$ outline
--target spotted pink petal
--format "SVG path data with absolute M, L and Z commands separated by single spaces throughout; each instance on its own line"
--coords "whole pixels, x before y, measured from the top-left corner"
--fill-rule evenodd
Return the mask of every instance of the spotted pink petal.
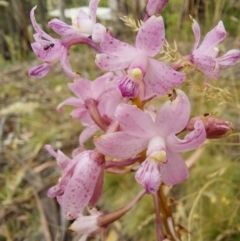
M 94 143 L 96 147 L 102 154 L 113 157 L 118 158 L 130 158 L 136 155 L 146 148 L 148 144 L 149 139 L 148 138 L 144 138 L 134 137 L 127 134 L 123 132 L 114 132 L 116 133 L 111 133 L 100 136 L 96 136 L 94 139 Z
M 152 57 L 159 53 L 164 43 L 165 37 L 165 32 L 163 19 L 161 16 L 157 17 L 156 16 L 152 16 L 146 21 L 140 29 L 136 38 L 136 41 L 135 45 L 137 49 L 143 51 L 148 56 Z
M 92 196 L 88 204 L 90 208 L 95 207 L 98 202 L 102 194 L 104 179 L 104 165 L 102 165 L 102 168 L 99 175 L 94 191 Z
M 82 212 L 83 208 L 87 205 L 90 200 L 92 196 L 100 173 L 102 168 L 102 164 L 100 164 L 95 160 L 92 159 L 91 155 L 92 151 L 86 151 L 81 153 L 74 158 L 77 162 L 73 174 L 68 183 L 64 193 L 62 207 L 63 205 L 63 212 L 65 216 L 69 219 L 74 219 Z
M 146 93 L 150 94 L 151 93 L 159 95 L 163 95 L 168 93 L 172 87 L 176 87 L 180 85 L 183 81 L 184 80 L 186 75 L 183 73 L 178 72 L 169 67 L 157 60 L 153 59 L 149 59 L 149 63 L 148 67 L 147 72 L 144 78 Z
M 138 51 L 132 46 L 126 43 L 116 39 L 109 35 L 110 34 L 105 33 L 101 42 L 100 45 L 102 49 L 105 53 L 119 56 L 123 56 L 125 58 L 129 58 L 130 55 L 133 59 L 138 53 Z
M 128 134 L 129 135 L 136 137 L 143 138 L 150 138 L 156 134 L 156 130 L 154 124 L 150 115 L 149 114 L 142 111 L 138 108 L 136 106 L 132 106 L 127 104 L 119 104 L 117 108 L 115 114 L 116 117 L 119 122 L 121 130 Z
M 200 54 L 207 54 L 220 42 L 226 37 L 226 31 L 225 29 L 222 21 L 219 21 L 219 22 L 216 27 L 209 31 L 203 40 L 201 44 L 197 50 L 196 51 Z
M 92 39 L 93 41 L 99 43 L 97 42 L 101 42 L 103 37 L 104 33 L 106 33 L 106 29 L 102 24 L 96 23 L 93 28 L 92 35 Z
M 36 56 L 43 61 L 50 62 L 54 61 L 55 59 L 59 59 L 61 55 L 64 50 L 63 48 L 64 48 L 59 42 L 55 41 L 53 43 L 49 43 L 49 42 L 45 45 L 40 44 L 39 42 L 35 42 L 31 44 L 31 46 Z M 52 44 L 53 44 L 53 46 L 49 45 Z M 47 47 L 48 49 L 45 48 Z
M 219 75 L 219 67 L 215 58 L 214 57 L 200 54 L 193 54 L 193 61 L 196 67 L 206 75 L 210 77 L 211 78 L 217 79 Z
M 194 130 L 188 134 L 187 134 L 183 140 L 180 140 L 177 136 L 173 135 L 168 136 L 166 140 L 166 145 L 168 150 L 175 152 L 184 152 L 192 150 L 200 146 L 206 139 L 206 134 L 205 127 L 202 121 L 200 120 L 194 124 Z
M 188 169 L 185 163 L 182 158 L 178 153 L 167 150 L 167 163 L 160 164 L 160 170 L 162 181 L 167 185 L 174 185 L 180 183 L 184 181 L 188 178 L 189 174 Z
M 130 53 L 128 56 L 129 57 L 122 57 L 115 55 L 101 54 L 97 54 L 95 60 L 96 63 L 98 67 L 104 70 L 110 71 L 121 70 L 126 68 L 129 66 L 133 59 L 133 55 L 132 57 Z
M 157 134 L 158 132 L 159 136 L 166 137 L 172 134 L 176 134 L 182 131 L 186 126 L 189 120 L 190 114 L 190 103 L 188 98 L 186 94 L 181 90 L 177 89 L 176 92 L 176 97 L 173 101 L 169 100 L 162 105 L 157 114 L 156 120 L 155 121 L 157 129 Z

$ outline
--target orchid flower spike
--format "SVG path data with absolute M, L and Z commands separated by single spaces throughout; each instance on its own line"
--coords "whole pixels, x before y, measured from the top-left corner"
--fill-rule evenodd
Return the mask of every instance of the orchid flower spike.
M 57 108 L 58 112 L 62 111 L 62 106 L 67 105 L 73 106 L 76 108 L 71 112 L 71 116 L 75 119 L 79 120 L 85 128 L 80 134 L 79 141 L 81 146 L 97 131 L 101 128 L 105 130 L 112 120 L 113 115 L 115 110 L 121 99 L 121 95 L 116 86 L 115 75 L 111 72 L 109 72 L 100 77 L 93 81 L 91 81 L 82 78 L 77 80 L 73 83 L 68 84 L 69 89 L 78 97 L 71 97 L 62 102 Z
M 152 58 L 159 53 L 163 46 L 165 38 L 165 34 L 163 18 L 161 17 L 152 16 L 143 24 L 138 33 L 136 38 L 135 47 L 116 39 L 107 34 L 104 34 L 100 45 L 104 53 L 98 54 L 97 55 L 95 60 L 97 65 L 102 69 L 109 71 L 123 70 L 127 69 L 127 74 L 118 79 L 118 87 L 123 97 L 135 98 L 138 94 L 142 98 L 154 95 L 163 95 L 169 92 L 170 88 L 179 86 L 185 78 L 185 74 L 176 71 L 157 60 Z
M 96 23 L 96 17 L 97 7 L 100 0 L 91 0 L 89 4 L 90 17 L 84 10 L 80 9 L 78 15 L 73 17 L 72 20 L 72 25 L 69 25 L 64 22 L 60 20 L 56 19 L 51 20 L 48 24 L 54 31 L 60 35 L 65 37 L 75 35 L 80 35 L 88 37 L 91 36 L 94 42 L 100 42 L 102 37 L 102 33 L 106 32 L 106 28 L 102 25 L 98 23 Z
M 136 173 L 136 179 L 145 189 L 147 193 L 153 193 L 157 191 L 162 181 L 167 185 L 174 185 L 184 181 L 188 176 L 188 169 L 179 153 L 188 151 L 196 148 L 202 144 L 206 138 L 206 132 L 202 121 L 200 120 L 195 123 L 193 131 L 186 135 L 182 141 L 176 135 L 184 129 L 188 122 L 190 114 L 190 103 L 185 93 L 180 90 L 176 90 L 168 101 L 160 108 L 154 122 L 149 114 L 142 111 L 135 106 L 131 106 L 126 104 L 121 104 L 116 108 L 115 116 L 119 123 L 120 127 L 120 131 L 95 137 L 94 142 L 98 150 L 103 154 L 117 158 L 129 158 L 134 156 L 146 149 L 146 159 Z
M 56 197 L 59 204 L 62 205 L 63 211 L 64 216 L 68 219 L 75 219 L 83 210 L 85 206 L 90 205 L 91 207 L 95 206 L 99 199 L 101 195 L 103 184 L 103 179 L 105 163 L 105 160 L 102 154 L 101 154 L 95 150 L 91 151 L 85 151 L 75 156 L 72 160 L 66 156 L 59 150 L 56 153 L 50 145 L 46 145 L 45 147 L 49 153 L 57 159 L 58 164 L 62 170 L 63 174 L 59 181 L 59 183 L 48 190 L 48 197 Z
M 68 49 L 62 44 L 60 40 L 52 38 L 52 37 L 43 31 L 37 23 L 34 14 L 36 7 L 37 6 L 33 7 L 30 13 L 30 16 L 33 27 L 34 28 L 36 32 L 33 37 L 34 37 L 35 42 L 31 44 L 33 50 L 35 54 L 39 59 L 43 61 L 43 64 L 34 67 L 29 70 L 29 75 L 32 76 L 39 78 L 43 77 L 51 70 L 52 66 L 60 60 L 62 66 L 66 73 L 71 77 L 75 78 L 77 75 L 72 72 L 70 64 L 67 57 L 68 53 Z
M 240 50 L 234 49 L 229 51 L 224 55 L 220 57 L 217 57 L 218 53 L 218 48 L 216 48 L 217 44 L 221 42 L 226 36 L 226 31 L 222 21 L 219 21 L 216 27 L 209 31 L 199 46 L 200 38 L 200 28 L 197 22 L 192 18 L 192 26 L 193 32 L 195 36 L 195 42 L 192 50 L 190 55 L 186 57 L 192 64 L 206 76 L 215 79 L 219 78 L 219 73 L 220 69 L 228 68 L 228 67 L 236 64 L 240 57 Z

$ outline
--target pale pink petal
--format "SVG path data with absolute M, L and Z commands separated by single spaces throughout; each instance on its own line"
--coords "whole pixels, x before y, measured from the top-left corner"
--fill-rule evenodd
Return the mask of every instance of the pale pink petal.
M 134 106 L 127 104 L 119 104 L 117 108 L 115 114 L 114 113 L 115 116 L 119 122 L 121 130 L 132 136 L 142 138 L 150 138 L 156 135 L 156 129 L 151 117 L 149 114 L 144 112 L 135 106 Z
M 71 160 L 68 156 L 65 155 L 62 151 L 58 150 L 57 153 L 57 157 L 56 159 L 58 164 L 63 171 L 66 170 L 66 169 L 68 165 Z
M 80 107 L 84 108 L 85 106 L 83 101 L 82 100 L 75 97 L 70 97 L 64 101 L 57 106 L 57 111 L 61 113 L 62 111 L 63 113 L 62 106 L 67 105 L 82 108 Z
M 136 42 L 135 45 L 137 49 L 141 50 L 148 56 L 152 57 L 159 53 L 164 43 L 165 37 L 165 32 L 163 19 L 161 16 L 157 17 L 156 16 L 152 16 L 146 21 L 140 29 L 136 38 Z
M 33 76 L 37 78 L 42 78 L 47 75 L 47 73 L 51 70 L 52 66 L 47 63 L 43 63 L 43 64 L 36 66 L 32 68 L 28 71 L 29 76 Z
M 92 33 L 92 39 L 93 41 L 99 43 L 97 42 L 101 42 L 103 37 L 104 33 L 106 33 L 106 28 L 101 24 L 98 23 L 94 25 Z
M 84 146 L 82 145 L 95 134 L 100 128 L 96 125 L 93 124 L 93 125 L 88 126 L 84 128 L 80 134 L 79 139 L 80 146 Z
M 220 22 L 217 25 L 217 26 L 207 33 L 200 46 L 195 50 L 200 54 L 207 54 L 220 42 L 226 37 L 226 31 L 225 29 L 222 21 L 218 21 Z
M 90 121 L 92 123 L 94 123 L 88 111 L 84 106 L 80 106 L 80 108 L 77 108 L 75 109 L 70 113 L 71 117 L 80 121 L 81 121 L 82 125 L 89 125 Z
M 92 82 L 86 79 L 81 78 L 74 80 L 74 83 L 69 83 L 68 86 L 71 91 L 81 100 L 83 104 L 85 100 L 90 98 L 92 97 L 92 93 L 91 88 Z
M 205 127 L 202 121 L 200 120 L 194 124 L 194 130 L 188 134 L 187 134 L 183 140 L 179 139 L 177 136 L 173 135 L 168 136 L 166 139 L 166 143 L 167 149 L 171 150 L 169 151 L 180 152 L 184 152 L 192 150 L 200 146 L 206 139 L 206 134 Z
M 170 0 L 149 0 L 146 7 L 146 10 L 149 16 L 155 15 L 159 13 L 167 3 Z
M 62 21 L 58 19 L 52 19 L 52 20 L 48 22 L 48 24 L 55 32 L 61 36 L 69 36 L 77 34 L 77 32 L 76 28 L 71 25 L 69 25 Z
M 63 200 L 63 212 L 66 218 L 70 219 L 74 219 L 81 213 L 83 209 L 88 203 L 91 198 L 94 191 L 99 174 L 101 170 L 101 165 L 97 161 L 92 159 L 90 153 L 93 151 L 86 151 L 81 153 L 74 158 L 77 162 L 73 174 L 68 183 L 64 193 Z
M 90 20 L 90 18 L 88 14 L 82 9 L 80 9 L 77 16 L 77 23 L 80 23 L 81 25 L 81 21 L 84 20 Z
M 184 181 L 188 178 L 189 174 L 188 169 L 185 163 L 182 158 L 178 153 L 167 150 L 167 163 L 160 164 L 160 170 L 162 181 L 167 185 L 174 185 L 180 183 Z
M 53 198 L 57 196 L 61 195 L 65 192 L 64 191 L 61 187 L 62 186 L 56 185 L 48 189 L 47 194 L 47 195 L 49 198 Z
M 80 9 L 77 16 L 76 21 L 76 23 L 74 23 L 78 26 L 76 27 L 77 31 L 85 36 L 90 36 L 92 33 L 93 27 L 93 23 L 89 16 L 88 16 L 86 12 L 85 12 L 81 9 Z
M 97 224 L 97 219 L 100 215 L 101 214 L 97 214 L 95 215 L 85 216 L 81 215 L 73 222 L 69 228 L 69 230 L 82 234 L 90 234 L 98 229 L 100 227 Z
M 95 60 L 96 63 L 98 67 L 104 70 L 110 71 L 121 70 L 126 68 L 129 66 L 133 59 L 133 56 L 129 55 L 128 56 L 130 57 L 121 57 L 117 55 L 99 54 L 97 54 Z
M 193 23 L 192 21 L 192 29 L 195 37 L 195 41 L 192 51 L 196 50 L 199 44 L 201 35 L 201 31 L 199 25 L 194 18 L 193 20 L 192 18 Z
M 136 56 L 138 55 L 138 51 L 132 46 L 126 43 L 116 39 L 110 36 L 109 34 L 105 33 L 100 44 L 101 47 L 104 52 L 110 54 L 119 56 L 123 56 L 123 57 L 128 59 L 129 57 L 130 55 L 132 59 Z
M 172 87 L 176 87 L 180 85 L 183 81 L 185 78 L 185 73 L 181 73 L 176 71 L 157 60 L 153 59 L 149 59 L 149 64 L 147 70 L 147 72 L 144 78 L 146 93 L 150 93 L 151 92 L 158 95 L 163 95 L 169 93 L 169 92 Z M 150 89 L 151 91 L 147 90 Z
M 217 48 L 213 48 L 208 54 L 208 56 L 210 56 L 214 58 L 216 58 L 219 52 L 219 49 Z
M 112 88 L 113 84 L 112 85 L 114 78 L 114 74 L 111 72 L 109 72 L 99 77 L 92 82 L 91 86 L 92 98 L 97 99 L 102 95 L 106 94 L 109 88 Z
M 188 98 L 185 93 L 181 90 L 177 89 L 179 90 L 176 90 L 176 97 L 173 101 L 169 100 L 163 104 L 159 111 L 158 110 L 157 116 L 155 122 L 158 134 L 163 137 L 167 137 L 167 136 L 172 134 L 176 134 L 182 131 L 186 126 L 189 120 L 190 114 L 190 103 Z
M 100 0 L 91 0 L 89 4 L 89 7 L 90 17 L 93 23 L 96 23 L 96 14 L 98 5 Z
M 143 186 L 146 191 L 146 193 L 151 194 L 155 193 L 158 190 L 161 183 L 161 177 L 159 168 L 159 164 L 154 161 L 150 160 L 151 159 L 146 159 L 141 165 L 139 169 L 137 171 L 135 175 L 135 178 L 139 184 L 140 183 Z
M 71 160 L 71 159 L 62 152 L 59 149 L 56 153 L 54 150 L 52 146 L 50 145 L 45 145 L 45 149 L 53 156 L 56 158 L 58 164 L 62 170 L 64 170 L 68 167 L 67 166 Z
M 216 59 L 210 56 L 199 54 L 194 54 L 193 57 L 193 62 L 197 69 L 198 69 L 206 75 L 212 78 L 217 79 L 219 75 L 219 67 L 217 63 Z
M 37 23 L 35 17 L 34 12 L 37 6 L 36 6 L 32 8 L 30 12 L 30 17 L 33 27 L 35 30 L 39 35 L 40 36 L 50 41 L 55 41 L 54 38 L 53 38 L 49 35 L 43 31 Z
M 149 139 L 147 138 L 142 138 L 130 136 L 123 132 L 117 132 L 113 133 L 107 134 L 101 136 L 97 136 L 94 138 L 94 142 L 96 147 L 99 151 L 105 155 L 117 158 L 129 158 L 135 156 L 147 147 Z
M 122 97 L 120 93 L 117 89 L 113 88 L 109 89 L 108 89 L 106 93 L 103 95 L 102 96 L 98 105 L 98 110 L 101 115 L 103 118 L 106 117 L 112 118 L 115 111 L 117 107 L 121 100 L 121 96 Z
M 217 59 L 218 64 L 220 68 L 226 68 L 230 66 L 235 65 L 236 63 L 240 58 L 240 50 L 235 49 L 228 51 L 226 54 L 218 58 Z
M 66 49 L 65 48 L 61 54 L 60 61 L 63 68 L 66 74 L 73 79 L 75 79 L 79 78 L 79 74 L 72 71 L 71 65 L 68 58 L 68 50 Z

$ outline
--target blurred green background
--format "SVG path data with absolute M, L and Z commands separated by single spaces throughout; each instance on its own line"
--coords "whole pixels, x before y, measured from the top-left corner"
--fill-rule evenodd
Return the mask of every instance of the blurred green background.
M 69 224 L 61 214 L 61 209 L 55 200 L 46 197 L 46 192 L 49 187 L 56 184 L 61 173 L 54 160 L 44 149 L 44 144 L 50 144 L 70 156 L 73 149 L 78 146 L 78 137 L 82 128 L 80 123 L 68 116 L 72 108 L 66 108 L 64 113 L 60 114 L 55 111 L 57 105 L 72 94 L 67 88 L 67 84 L 70 79 L 63 72 L 60 65 L 55 65 L 52 71 L 43 79 L 30 78 L 27 73 L 30 68 L 40 63 L 31 51 L 32 31 L 29 15 L 30 9 L 37 4 L 36 18 L 44 30 L 56 37 L 46 23 L 52 18 L 47 15 L 50 10 L 84 6 L 88 5 L 87 1 L 25 0 L 0 1 L 0 120 L 0 241 L 63 241 L 78 240 L 80 236 L 66 231 Z M 239 160 L 240 152 L 239 144 L 240 116 L 239 94 L 240 90 L 240 74 L 239 63 L 234 66 L 221 72 L 220 80 L 204 83 L 204 77 L 191 71 L 187 71 L 187 79 L 181 87 L 188 94 L 192 104 L 192 116 L 208 113 L 214 114 L 218 117 L 232 122 L 234 126 L 233 134 L 221 140 L 210 140 L 203 147 L 202 153 L 190 171 L 190 177 L 185 183 L 173 187 L 168 194 L 168 198 L 172 200 L 175 220 L 182 232 L 182 241 L 240 241 L 240 164 Z M 228 34 L 226 39 L 219 44 L 220 55 L 231 49 L 240 48 L 240 0 L 170 0 L 162 13 L 165 23 L 167 39 L 171 46 L 176 39 L 179 52 L 183 55 L 189 54 L 194 42 L 189 15 L 193 16 L 201 26 L 202 38 L 222 19 Z M 124 217 L 110 226 L 107 241 L 119 240 L 124 241 L 155 241 L 154 211 L 151 196 L 147 196 Z M 104 192 L 98 207 L 105 212 L 114 210 L 128 203 L 138 192 L 141 188 L 136 182 L 133 174 L 117 175 L 105 174 Z M 118 18 L 126 15 L 136 20 L 143 17 L 146 0 L 136 1 L 118 1 L 118 8 L 114 10 L 114 21 L 98 20 L 109 27 L 120 40 L 134 43 L 136 34 Z M 84 78 L 94 79 L 102 73 L 95 65 L 94 60 L 96 53 L 85 46 L 71 48 L 70 59 L 74 70 L 80 72 Z M 114 1 L 101 1 L 100 6 L 113 8 Z M 158 105 L 163 102 L 161 97 L 152 103 Z M 191 156 L 192 152 L 182 154 L 186 159 Z M 89 148 L 93 145 L 90 140 L 87 144 Z M 88 240 L 98 240 L 93 237 Z

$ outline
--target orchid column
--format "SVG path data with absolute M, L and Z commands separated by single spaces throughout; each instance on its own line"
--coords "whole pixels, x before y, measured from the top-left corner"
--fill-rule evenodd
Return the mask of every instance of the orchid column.
M 47 191 L 50 198 L 56 197 L 58 202 L 62 207 L 64 216 L 70 220 L 75 220 L 69 229 L 83 234 L 83 240 L 89 235 L 101 235 L 102 241 L 107 235 L 107 229 L 109 224 L 119 219 L 141 200 L 144 195 L 152 195 L 155 208 L 157 240 L 181 240 L 181 234 L 175 228 L 172 212 L 167 203 L 167 198 L 163 191 L 163 186 L 173 186 L 185 181 L 189 175 L 189 169 L 180 154 L 195 149 L 202 145 L 207 138 L 219 138 L 229 135 L 233 129 L 231 123 L 208 116 L 198 116 L 191 119 L 191 104 L 187 94 L 179 88 L 187 75 L 182 71 L 186 67 L 193 67 L 197 70 L 202 72 L 205 78 L 218 78 L 219 70 L 235 64 L 240 57 L 240 50 L 232 50 L 218 59 L 215 47 L 226 35 L 222 21 L 207 35 L 199 47 L 200 29 L 196 21 L 192 19 L 194 35 L 196 39 L 194 46 L 190 54 L 183 56 L 170 66 L 159 60 L 159 54 L 163 48 L 166 41 L 163 17 L 158 15 L 168 1 L 160 0 L 149 0 L 144 19 L 138 27 L 134 46 L 116 39 L 113 33 L 97 22 L 96 13 L 99 0 L 91 0 L 89 5 L 90 17 L 82 9 L 73 20 L 73 24 L 69 25 L 57 19 L 50 20 L 49 25 L 61 38 L 57 39 L 53 38 L 42 30 L 35 20 L 34 12 L 36 7 L 32 9 L 30 17 L 36 33 L 34 37 L 35 41 L 32 45 L 33 51 L 43 64 L 32 68 L 28 73 L 38 78 L 44 77 L 59 60 L 70 81 L 67 86 L 77 97 L 70 97 L 58 105 L 57 112 L 63 112 L 63 105 L 69 105 L 75 107 L 70 115 L 81 123 L 83 129 L 79 136 L 79 142 L 71 157 L 68 157 L 59 150 L 55 151 L 51 145 L 46 145 L 46 149 L 56 160 L 63 173 L 58 183 Z M 105 171 L 118 175 L 135 172 L 136 185 L 140 188 L 134 199 L 125 206 L 108 213 L 103 213 L 96 208 L 104 189 L 104 175 Z M 92 81 L 79 75 L 78 71 L 74 72 L 68 59 L 69 49 L 74 45 L 85 44 L 94 49 L 97 54 L 95 60 L 96 66 L 106 73 Z M 158 110 L 149 107 L 148 102 L 155 98 L 167 98 Z M 95 146 L 93 150 L 86 150 L 85 142 L 92 139 Z M 182 140 L 178 135 L 185 131 L 189 131 Z M 90 215 L 85 216 L 87 209 Z

